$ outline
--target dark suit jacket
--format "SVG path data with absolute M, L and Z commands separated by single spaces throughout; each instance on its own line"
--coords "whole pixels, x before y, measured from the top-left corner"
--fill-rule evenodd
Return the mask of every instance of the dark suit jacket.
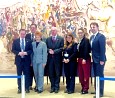
M 14 39 L 12 47 L 12 51 L 15 55 L 15 63 L 16 65 L 20 65 L 21 60 L 21 56 L 17 55 L 20 53 L 18 52 L 21 52 L 20 42 L 20 38 L 19 38 L 15 40 Z M 25 40 L 25 52 L 27 52 L 27 53 L 26 57 L 25 55 L 24 58 L 27 64 L 31 64 L 31 57 L 30 56 L 32 52 L 32 45 L 30 40 L 26 39 Z
M 29 34 L 26 34 L 26 38 L 32 41 L 33 42 L 31 35 L 32 37 L 31 33 L 27 33 Z M 42 39 L 40 39 L 44 42 L 46 42 L 46 38 L 42 37 Z M 35 40 L 35 39 L 34 38 L 34 40 Z
M 50 62 L 51 58 L 55 59 L 55 60 L 57 63 L 61 61 L 62 59 L 62 52 L 64 44 L 64 40 L 61 36 L 57 36 L 56 41 L 54 42 L 52 41 L 52 37 L 51 36 L 47 38 L 46 41 L 48 52 L 48 59 Z M 53 49 L 54 51 L 54 55 L 49 54 L 49 49 Z
M 105 56 L 106 48 L 106 39 L 104 35 L 100 33 L 98 33 L 95 37 L 94 41 L 92 43 L 92 49 L 91 47 L 92 52 L 92 56 L 93 60 L 95 63 L 99 63 L 100 61 L 104 61 L 105 63 L 106 59 L 106 54 Z M 92 35 L 90 39 L 91 41 L 92 37 Z
M 27 33 L 25 38 L 28 39 L 32 41 L 31 37 L 31 33 L 28 33 L 28 35 Z
M 78 51 L 79 49 L 78 54 L 78 58 L 82 58 L 86 60 L 89 58 L 90 58 L 91 48 L 90 44 L 89 39 L 88 40 L 85 36 L 81 41 L 79 45 L 79 47 Z

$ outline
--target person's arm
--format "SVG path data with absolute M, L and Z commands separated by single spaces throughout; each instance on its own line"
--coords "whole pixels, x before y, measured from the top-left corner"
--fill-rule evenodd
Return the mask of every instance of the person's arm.
M 25 55 L 31 55 L 33 51 L 32 44 L 32 42 L 31 41 L 27 42 L 29 43 L 29 47 L 27 48 L 29 48 L 26 52 L 25 50 Z
M 60 48 L 53 50 L 55 55 L 56 54 L 57 54 L 63 51 L 64 41 L 64 40 L 65 39 L 61 38 Z
M 20 54 L 18 53 L 20 52 L 22 52 L 18 50 L 16 46 L 17 46 L 16 40 L 14 40 L 12 46 L 12 52 L 16 55 Z
M 106 45 L 106 39 L 104 35 L 101 35 L 99 39 L 100 51 L 100 62 L 102 62 L 102 66 L 103 65 L 105 61 L 105 57 Z
M 49 53 L 48 41 L 49 38 L 46 39 L 46 40 L 47 52 Z
M 45 67 L 47 60 L 47 48 L 46 43 L 43 43 L 43 49 L 42 47 L 43 51 L 43 66 Z
M 73 58 L 77 58 L 77 54 L 78 52 L 77 48 L 77 44 L 76 42 L 73 46 L 73 54 L 67 59 L 71 60 Z
M 83 53 L 84 51 L 83 55 L 84 53 L 83 59 L 86 60 L 87 59 L 87 55 L 91 52 L 91 47 L 90 46 L 89 39 L 86 39 L 85 42 L 84 46 L 84 50 Z

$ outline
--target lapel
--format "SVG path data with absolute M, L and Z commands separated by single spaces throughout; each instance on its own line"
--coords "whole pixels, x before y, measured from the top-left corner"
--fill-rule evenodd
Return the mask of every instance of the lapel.
M 90 43 L 93 37 L 93 34 L 90 38 Z
M 41 40 L 36 48 L 36 42 L 33 42 L 33 45 L 34 49 L 38 49 L 40 47 L 41 43 Z
M 98 32 L 94 39 L 92 44 L 98 39 L 99 35 L 99 34 Z
M 54 46 L 53 45 L 52 37 L 51 35 L 49 39 L 49 43 L 51 46 L 50 47 Z
M 100 35 L 99 31 L 96 36 L 95 37 L 95 38 L 92 43 L 92 47 L 95 47 L 95 43 L 96 44 L 98 39 Z
M 36 48 L 37 49 L 40 47 L 41 43 L 41 40 Z M 35 46 L 36 46 L 36 45 L 35 44 Z
M 18 45 L 21 51 L 21 49 L 20 38 L 18 38 L 17 41 L 17 47 Z
M 25 51 L 26 49 L 28 44 L 28 40 L 26 38 L 25 40 Z
M 59 36 L 57 35 L 57 36 L 56 40 L 53 44 L 55 48 L 58 44 L 59 40 Z
M 84 43 L 85 39 L 85 37 L 81 40 L 80 45 L 81 47 L 83 43 Z
M 36 49 L 36 42 L 33 42 L 33 48 Z

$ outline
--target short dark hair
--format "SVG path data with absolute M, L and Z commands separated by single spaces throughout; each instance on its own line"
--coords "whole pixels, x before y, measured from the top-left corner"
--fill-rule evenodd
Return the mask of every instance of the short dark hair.
M 91 25 L 95 25 L 95 26 L 99 27 L 98 23 L 96 22 L 92 22 L 90 25 L 91 28 Z
M 32 25 L 34 25 L 37 29 L 37 25 L 36 24 L 31 24 L 30 27 L 30 29 Z
M 81 30 L 84 34 L 85 32 L 84 31 L 84 27 L 83 29 L 82 27 L 78 29 L 78 31 Z
M 26 34 L 26 30 L 25 29 L 21 29 L 20 28 L 19 33 L 22 31 L 25 31 Z

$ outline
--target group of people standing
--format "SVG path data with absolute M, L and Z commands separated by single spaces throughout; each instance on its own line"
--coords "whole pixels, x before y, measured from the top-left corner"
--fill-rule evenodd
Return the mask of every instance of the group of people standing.
M 25 85 L 26 93 L 27 93 L 31 92 L 29 91 L 32 86 L 32 81 L 34 75 L 34 77 L 36 86 L 35 91 L 39 92 L 37 93 L 41 93 L 43 92 L 44 80 L 44 70 L 45 66 L 47 66 L 49 79 L 50 79 L 51 87 L 50 93 L 54 93 L 52 92 L 58 93 L 60 88 L 60 78 L 62 70 L 62 65 L 64 65 L 64 71 L 66 79 L 66 90 L 63 92 L 70 94 L 74 93 L 75 89 L 75 80 L 76 72 L 78 69 L 78 74 L 81 85 L 81 94 L 87 94 L 88 92 L 89 86 L 89 82 L 91 67 L 91 57 L 90 52 L 92 55 L 94 74 L 95 78 L 97 76 L 104 77 L 104 67 L 106 60 L 106 54 L 105 56 L 106 48 L 106 39 L 104 35 L 99 32 L 99 27 L 98 23 L 94 22 L 93 21 L 90 25 L 90 30 L 93 34 L 89 40 L 85 35 L 84 29 L 79 27 L 78 32 L 75 33 L 78 35 L 78 42 L 74 42 L 74 37 L 71 32 L 67 33 L 68 34 L 64 38 L 58 35 L 58 31 L 56 27 L 52 27 L 51 30 L 51 36 L 48 37 L 44 43 L 42 40 L 42 33 L 38 31 L 37 30 L 37 26 L 33 23 L 30 28 L 32 33 L 26 34 L 26 30 L 22 29 L 19 32 L 21 37 L 13 41 L 12 51 L 15 55 L 15 62 L 17 70 L 17 75 L 21 75 L 24 74 L 25 76 Z M 102 97 L 104 93 L 104 81 L 100 81 L 100 96 Z M 18 79 L 18 93 L 21 93 L 21 81 L 22 80 Z M 22 38 L 23 39 L 25 40 L 23 42 Z

